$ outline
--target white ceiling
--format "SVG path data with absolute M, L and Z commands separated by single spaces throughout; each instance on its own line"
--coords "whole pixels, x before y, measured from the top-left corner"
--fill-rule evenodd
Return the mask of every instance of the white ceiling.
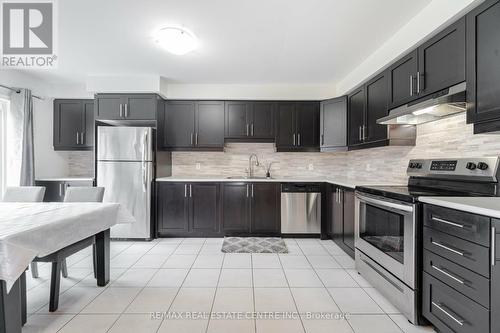
M 125 75 L 149 74 L 161 75 L 176 83 L 301 84 L 336 84 L 428 4 L 430 0 L 143 0 L 58 0 L 59 12 L 59 66 L 57 70 L 41 71 L 36 75 L 55 83 L 84 83 L 87 75 Z M 201 44 L 198 50 L 183 56 L 170 55 L 152 41 L 152 32 L 165 25 L 182 25 L 196 34 Z

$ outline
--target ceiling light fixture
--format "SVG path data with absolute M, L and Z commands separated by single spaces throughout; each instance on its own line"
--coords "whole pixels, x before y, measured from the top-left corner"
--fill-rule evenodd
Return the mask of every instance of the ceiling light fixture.
M 154 36 L 155 42 L 165 49 L 169 52 L 176 55 L 183 55 L 188 53 L 194 50 L 197 46 L 197 42 L 196 38 L 193 34 L 182 28 L 174 27 L 166 27 L 157 31 Z

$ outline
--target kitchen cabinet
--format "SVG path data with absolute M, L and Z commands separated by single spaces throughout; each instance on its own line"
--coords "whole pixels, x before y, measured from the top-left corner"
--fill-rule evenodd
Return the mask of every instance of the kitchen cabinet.
M 223 211 L 223 228 L 224 234 L 229 235 L 237 234 L 268 235 L 280 234 L 280 196 L 279 183 L 270 182 L 268 183 L 223 183 L 223 197 L 222 201 Z
M 92 150 L 94 145 L 94 101 L 85 99 L 54 99 L 53 122 L 53 144 L 54 150 Z
M 225 138 L 230 141 L 249 142 L 270 142 L 274 141 L 274 115 L 275 103 L 264 101 L 260 102 L 238 101 L 227 101 L 225 104 Z
M 342 96 L 331 100 L 322 101 L 320 105 L 320 147 L 321 151 L 347 150 L 347 96 Z
M 498 45 L 500 45 L 500 1 L 487 0 L 467 14 L 467 123 L 474 123 L 474 133 L 496 132 L 500 131 L 500 68 L 498 65 L 500 62 L 500 54 Z
M 388 71 L 389 83 L 389 109 L 391 109 L 406 103 L 416 98 L 416 84 L 415 77 L 418 71 L 418 51 L 416 49 L 390 66 Z
M 44 202 L 63 202 L 66 191 L 68 187 L 75 186 L 86 186 L 93 187 L 93 180 L 73 180 L 69 181 L 59 180 L 36 180 L 35 183 L 36 186 L 41 186 L 45 187 Z
M 159 236 L 178 236 L 207 237 L 220 235 L 220 184 L 207 182 L 199 183 L 189 183 L 163 182 L 157 184 L 157 228 Z
M 333 241 L 354 259 L 354 215 L 355 211 L 354 200 L 354 190 L 335 185 L 330 185 L 329 208 L 327 212 L 328 222 L 328 231 Z
M 165 150 L 195 150 L 222 151 L 224 146 L 224 102 L 218 101 L 169 101 L 165 103 L 164 109 L 159 118 L 161 123 L 160 138 L 161 144 L 161 148 Z
M 319 151 L 320 140 L 320 106 L 319 102 L 281 102 L 277 104 L 277 125 L 276 146 L 278 151 Z
M 157 110 L 162 101 L 158 95 L 152 94 L 97 94 L 95 97 L 96 119 L 104 121 L 109 120 L 156 120 L 157 116 Z
M 365 93 L 364 86 L 355 89 L 351 94 L 348 95 L 348 109 L 349 137 L 348 144 L 351 148 L 351 146 L 357 145 L 362 143 L 362 133 L 363 127 L 365 123 Z

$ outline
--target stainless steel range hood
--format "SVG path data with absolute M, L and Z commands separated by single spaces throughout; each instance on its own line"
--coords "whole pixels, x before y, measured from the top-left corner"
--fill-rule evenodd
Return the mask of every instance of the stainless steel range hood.
M 463 82 L 456 85 L 412 102 L 389 111 L 389 115 L 377 120 L 378 124 L 394 125 L 401 124 L 408 124 L 412 125 L 424 123 L 440 119 L 447 116 L 466 111 L 466 83 Z

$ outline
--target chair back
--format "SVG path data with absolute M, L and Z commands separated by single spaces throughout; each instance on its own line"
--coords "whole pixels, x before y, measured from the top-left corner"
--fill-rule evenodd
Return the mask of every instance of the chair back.
M 17 187 L 7 187 L 4 196 L 2 200 L 4 202 L 42 202 L 44 197 L 45 191 L 45 187 L 41 186 L 21 186 Z
M 102 202 L 104 194 L 104 187 L 78 187 L 67 187 L 64 198 L 64 202 Z

